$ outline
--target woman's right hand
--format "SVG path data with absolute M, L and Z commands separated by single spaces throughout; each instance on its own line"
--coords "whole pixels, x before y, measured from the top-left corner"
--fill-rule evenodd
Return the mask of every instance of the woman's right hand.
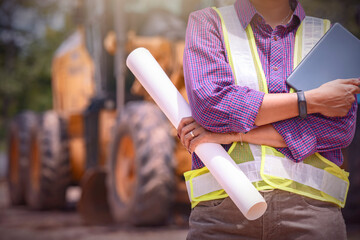
M 308 114 L 315 113 L 319 113 L 325 116 L 332 117 L 343 117 L 347 115 L 352 105 L 356 99 L 354 95 L 360 93 L 360 87 L 359 89 L 360 82 L 360 78 L 355 78 L 351 79 L 340 79 L 328 82 L 322 85 L 318 88 L 311 90 L 305 92 L 305 97 L 307 101 Z
M 181 120 L 177 130 L 178 130 L 178 135 L 182 144 L 183 144 L 191 154 L 199 144 L 204 143 L 212 143 L 225 144 L 229 144 L 235 141 L 238 141 L 240 133 L 216 133 L 208 131 L 199 124 L 191 117 L 186 117 Z

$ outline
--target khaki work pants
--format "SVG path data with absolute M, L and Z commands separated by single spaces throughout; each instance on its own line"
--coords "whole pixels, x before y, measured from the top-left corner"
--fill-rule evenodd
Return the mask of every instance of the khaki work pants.
M 346 239 L 346 230 L 344 220 L 340 208 L 333 204 L 308 198 L 303 196 L 279 190 L 275 190 L 268 192 L 261 192 L 268 205 L 267 212 L 260 218 L 253 221 L 248 221 L 237 208 L 230 198 L 202 202 L 193 209 L 191 213 L 189 223 L 190 227 L 187 240 L 239 240 L 243 239 L 270 240 L 320 240 L 324 239 L 329 240 L 341 240 Z

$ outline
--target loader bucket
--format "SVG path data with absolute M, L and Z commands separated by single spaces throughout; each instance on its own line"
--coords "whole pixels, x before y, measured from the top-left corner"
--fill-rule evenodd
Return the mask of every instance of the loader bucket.
M 106 180 L 106 170 L 99 168 L 94 168 L 87 170 L 81 181 L 81 186 L 82 192 L 78 207 L 78 210 L 85 224 L 92 225 L 104 225 L 109 224 L 113 222 L 110 212 L 109 207 L 107 200 L 107 191 L 105 182 Z

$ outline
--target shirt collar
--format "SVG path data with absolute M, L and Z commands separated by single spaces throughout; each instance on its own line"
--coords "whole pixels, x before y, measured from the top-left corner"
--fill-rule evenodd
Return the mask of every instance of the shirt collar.
M 251 3 L 249 0 L 237 0 L 234 5 L 239 18 L 242 25 L 245 30 L 246 28 L 250 22 L 251 22 L 255 15 L 260 15 L 255 8 Z M 298 0 L 289 0 L 291 5 L 292 9 L 294 9 L 294 13 L 293 16 L 297 16 L 301 23 L 305 17 L 305 12 Z

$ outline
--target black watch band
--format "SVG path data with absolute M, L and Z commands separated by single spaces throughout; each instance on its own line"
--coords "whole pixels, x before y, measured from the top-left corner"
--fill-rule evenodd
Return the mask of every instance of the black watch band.
M 307 106 L 305 96 L 303 91 L 298 91 L 297 94 L 298 98 L 298 102 L 299 116 L 300 118 L 305 119 L 307 116 Z

